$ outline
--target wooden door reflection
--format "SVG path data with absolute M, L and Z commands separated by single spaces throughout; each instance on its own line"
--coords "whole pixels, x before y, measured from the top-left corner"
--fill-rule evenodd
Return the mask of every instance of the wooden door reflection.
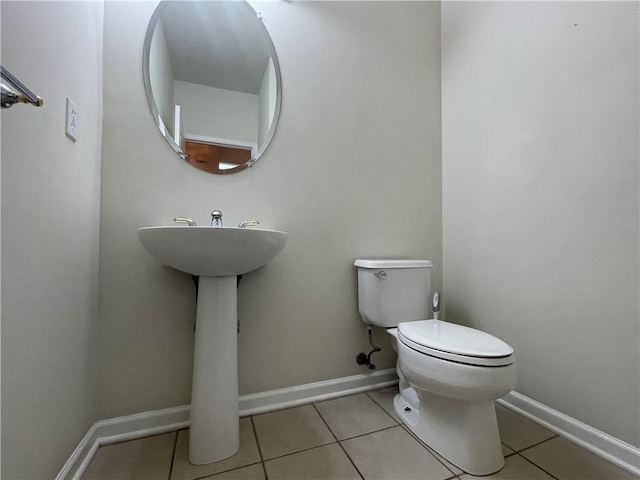
M 190 141 L 186 141 L 184 147 L 188 162 L 195 167 L 207 172 L 217 174 L 227 174 L 237 172 L 247 168 L 247 163 L 252 157 L 251 148 L 233 146 L 202 143 Z

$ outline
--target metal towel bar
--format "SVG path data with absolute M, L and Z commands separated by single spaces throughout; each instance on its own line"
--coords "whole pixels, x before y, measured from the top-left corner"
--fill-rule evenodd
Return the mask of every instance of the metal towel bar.
M 8 108 L 17 103 L 28 103 L 37 106 L 42 106 L 44 102 L 42 98 L 36 95 L 23 84 L 12 74 L 7 70 L 4 66 L 0 65 L 0 70 L 1 78 L 9 83 L 10 86 L 5 85 L 4 83 L 0 84 L 0 89 L 1 97 L 0 106 L 3 108 Z

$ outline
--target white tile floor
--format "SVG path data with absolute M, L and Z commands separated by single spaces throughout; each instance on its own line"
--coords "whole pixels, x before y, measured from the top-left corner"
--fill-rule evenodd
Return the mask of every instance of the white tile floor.
M 188 429 L 102 447 L 98 451 L 82 478 L 97 480 L 123 480 L 270 479 L 321 479 L 442 480 L 451 479 L 468 480 L 476 478 L 465 474 L 424 445 L 400 424 L 393 411 L 392 400 L 398 389 L 390 388 L 244 418 L 240 422 L 240 451 L 231 458 L 208 465 L 195 466 L 188 463 Z M 483 479 L 544 480 L 586 480 L 590 479 L 623 480 L 637 478 L 632 475 L 515 413 L 496 404 L 506 464 L 504 470 Z

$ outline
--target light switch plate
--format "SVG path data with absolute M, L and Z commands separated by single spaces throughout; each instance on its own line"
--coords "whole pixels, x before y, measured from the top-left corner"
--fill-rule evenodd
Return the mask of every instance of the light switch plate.
M 78 139 L 78 108 L 67 96 L 66 101 L 66 124 L 65 131 L 67 136 L 70 137 L 75 143 Z

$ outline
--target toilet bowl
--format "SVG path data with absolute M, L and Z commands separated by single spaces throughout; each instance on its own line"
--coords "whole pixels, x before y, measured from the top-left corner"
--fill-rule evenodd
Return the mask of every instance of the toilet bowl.
M 504 465 L 503 455 L 493 401 L 510 392 L 515 387 L 516 375 L 512 349 L 498 339 L 480 331 L 438 320 L 428 320 L 399 325 L 395 332 L 389 331 L 396 339 L 398 354 L 398 366 L 405 386 L 394 400 L 394 409 L 403 422 L 425 443 L 464 471 L 476 475 L 486 475 L 500 470 Z M 494 346 L 495 351 L 475 352 L 469 341 L 474 338 L 483 340 Z M 440 344 L 441 350 L 422 345 L 441 339 L 438 330 L 447 330 L 449 344 Z M 403 327 L 413 327 L 412 337 L 405 336 Z M 415 336 L 415 330 L 424 330 L 424 336 Z M 465 342 L 470 348 L 464 350 Z
M 424 320 L 427 316 L 424 298 L 429 295 L 431 262 L 421 260 L 358 260 L 354 263 L 358 268 L 359 310 L 364 323 L 385 328 L 395 339 L 394 346 L 398 354 L 397 369 L 400 393 L 394 398 L 394 409 L 401 420 L 417 437 L 457 467 L 472 475 L 490 475 L 505 466 L 493 401 L 508 393 L 516 386 L 516 371 L 513 350 L 508 344 L 485 332 L 436 319 Z

